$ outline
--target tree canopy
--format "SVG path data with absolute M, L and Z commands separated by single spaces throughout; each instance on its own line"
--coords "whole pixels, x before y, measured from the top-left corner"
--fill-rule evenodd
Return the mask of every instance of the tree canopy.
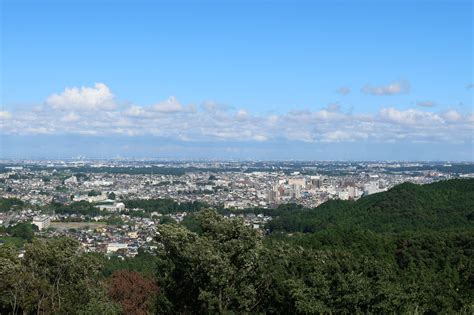
M 268 224 L 269 231 L 303 232 L 313 232 L 330 228 L 354 228 L 367 229 L 382 233 L 393 232 L 399 232 L 411 230 L 440 230 L 470 228 L 474 228 L 474 179 L 467 180 L 456 180 L 442 181 L 427 185 L 418 185 L 406 183 L 399 185 L 386 192 L 371 195 L 363 197 L 356 201 L 331 200 L 313 209 L 305 209 L 284 213 Z

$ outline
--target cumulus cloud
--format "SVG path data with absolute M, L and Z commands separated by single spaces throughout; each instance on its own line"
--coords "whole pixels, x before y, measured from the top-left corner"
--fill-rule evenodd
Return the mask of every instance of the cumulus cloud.
M 174 96 L 170 96 L 169 98 L 152 106 L 153 110 L 160 112 L 169 113 L 178 112 L 182 111 L 184 107 L 178 102 Z
M 466 84 L 466 89 L 474 89 L 474 83 L 472 83 L 467 85 Z
M 75 122 L 79 120 L 80 118 L 80 116 L 73 112 L 70 113 L 62 117 L 61 120 L 64 122 Z
M 191 105 L 187 106 L 184 106 L 178 102 L 176 98 L 174 96 L 170 96 L 169 98 L 152 106 L 152 109 L 157 112 L 166 113 L 170 113 L 187 112 L 195 110 L 193 109 L 195 108 Z
M 0 124 L 1 133 L 20 134 L 50 133 L 73 133 L 85 135 L 108 135 L 113 134 L 129 136 L 138 135 L 149 135 L 189 141 L 211 140 L 254 141 L 265 141 L 283 139 L 308 142 L 347 142 L 371 140 L 383 142 L 404 141 L 472 141 L 473 119 L 472 113 L 462 114 L 454 110 L 438 113 L 413 109 L 400 110 L 395 108 L 382 108 L 377 114 L 354 114 L 327 108 L 315 111 L 305 110 L 287 112 L 279 115 L 274 114 L 260 116 L 254 115 L 246 110 L 208 111 L 201 109 L 190 112 L 179 112 L 173 115 L 160 113 L 150 106 L 142 106 L 133 105 L 126 109 L 111 111 L 99 111 L 92 115 L 81 117 L 73 111 L 65 115 L 61 111 L 53 112 L 49 110 L 25 112 L 10 118 L 8 124 Z M 59 119 L 55 119 L 55 114 L 61 114 Z
M 6 111 L 0 111 L 0 120 L 6 120 L 11 118 L 12 116 L 10 112 Z
M 322 134 L 322 138 L 321 141 L 324 142 L 351 142 L 362 139 L 366 139 L 368 136 L 368 134 L 363 132 L 357 132 L 345 130 L 337 130 L 328 132 Z
M 408 93 L 410 89 L 410 85 L 408 81 L 400 80 L 399 81 L 395 81 L 386 85 L 380 86 L 373 86 L 368 84 L 366 85 L 361 89 L 362 93 L 366 94 L 379 96 L 390 95 L 396 95 L 401 94 Z
M 50 95 L 46 100 L 46 104 L 50 106 L 51 108 L 59 110 L 112 110 L 116 108 L 116 104 L 114 102 L 114 96 L 106 85 L 102 83 L 95 83 L 94 87 L 67 87 L 62 93 Z
M 215 102 L 216 101 L 206 100 L 208 101 L 204 101 L 201 105 L 201 108 L 206 111 L 210 112 L 221 111 L 226 111 L 232 109 L 232 107 L 228 105 Z
M 449 110 L 442 115 L 442 116 L 446 121 L 451 122 L 457 122 L 461 120 L 462 119 L 462 115 L 456 111 L 454 110 Z
M 415 104 L 418 106 L 423 107 L 434 107 L 436 104 L 434 102 L 426 100 L 427 101 L 419 101 Z
M 343 87 L 339 87 L 336 91 L 337 94 L 343 95 L 347 95 L 351 93 L 351 89 L 350 88 L 346 86 L 341 86 Z
M 436 122 L 440 122 L 441 118 L 437 115 L 433 113 L 420 111 L 415 109 L 402 110 L 398 110 L 394 108 L 384 108 L 379 111 L 379 115 L 382 119 L 399 124 L 404 125 L 429 124 Z
M 423 110 L 415 108 L 401 110 L 393 107 L 382 108 L 376 113 L 358 113 L 346 112 L 335 102 L 315 111 L 306 109 L 277 114 L 257 115 L 243 108 L 237 109 L 211 101 L 204 102 L 197 108 L 191 105 L 184 106 L 173 96 L 154 105 L 142 106 L 134 104 L 112 109 L 107 106 L 97 105 L 113 101 L 113 97 L 110 91 L 100 94 L 108 97 L 93 97 L 90 89 L 97 91 L 105 89 L 97 84 L 94 88 L 67 89 L 48 102 L 48 106 L 17 110 L 13 116 L 8 112 L 0 111 L 0 134 L 69 134 L 92 135 L 116 135 L 127 136 L 146 135 L 163 137 L 185 141 L 277 141 L 282 139 L 306 142 L 335 142 L 374 141 L 385 142 L 408 141 L 416 142 L 439 141 L 473 141 L 474 119 L 473 113 L 463 113 L 453 110 L 442 112 L 435 112 L 428 106 Z M 67 100 L 72 101 L 66 106 L 59 106 L 59 100 Z M 87 104 L 89 111 L 83 111 L 83 107 L 77 107 L 78 103 Z
M 132 105 L 132 106 L 125 110 L 124 113 L 126 116 L 135 117 L 143 117 L 141 118 L 149 117 L 151 113 L 140 106 Z
M 336 112 L 340 110 L 340 106 L 338 102 L 334 103 L 331 103 L 326 106 L 326 110 L 333 112 Z
M 235 115 L 236 119 L 240 121 L 247 119 L 249 116 L 248 112 L 244 110 L 238 110 Z

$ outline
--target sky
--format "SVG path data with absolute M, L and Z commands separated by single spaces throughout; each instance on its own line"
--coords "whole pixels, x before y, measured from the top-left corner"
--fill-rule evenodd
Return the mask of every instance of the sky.
M 473 1 L 139 1 L 44 1 L 0 0 L 1 19 L 0 64 L 0 158 L 140 157 L 165 158 L 343 160 L 441 160 L 474 161 L 473 66 Z

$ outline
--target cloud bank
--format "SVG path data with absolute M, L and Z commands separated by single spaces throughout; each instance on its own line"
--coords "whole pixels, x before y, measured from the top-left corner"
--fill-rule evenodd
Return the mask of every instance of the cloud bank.
M 295 141 L 309 143 L 332 143 L 367 142 L 389 143 L 400 142 L 425 142 L 442 143 L 473 142 L 474 124 L 474 117 L 472 113 L 462 113 L 453 109 L 446 111 L 432 111 L 430 107 L 417 104 L 425 108 L 398 109 L 391 107 L 383 107 L 374 113 L 355 113 L 343 111 L 339 103 L 332 103 L 318 110 L 303 109 L 276 114 L 255 115 L 242 108 L 235 108 L 212 101 L 205 101 L 199 106 L 182 104 L 173 96 L 150 105 L 123 104 L 118 106 L 114 96 L 105 84 L 97 83 L 93 87 L 67 88 L 62 93 L 50 95 L 39 109 L 12 112 L 0 111 L 0 133 L 10 135 L 66 135 L 70 134 L 96 136 L 153 136 L 190 142 L 197 141 L 249 141 L 259 143 L 271 141 Z M 395 93 L 404 90 L 393 83 L 385 87 L 373 87 L 369 88 L 377 95 L 381 93 Z

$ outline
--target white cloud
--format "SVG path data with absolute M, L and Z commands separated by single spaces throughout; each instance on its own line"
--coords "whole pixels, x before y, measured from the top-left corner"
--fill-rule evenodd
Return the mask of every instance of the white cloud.
M 189 112 L 194 111 L 194 107 L 192 105 L 186 106 L 181 105 L 174 96 L 170 96 L 169 98 L 152 106 L 152 109 L 157 112 L 164 113 L 172 113 L 185 112 Z
M 79 120 L 80 118 L 80 116 L 73 112 L 70 113 L 66 115 L 61 118 L 61 121 L 68 122 L 75 122 Z
M 399 124 L 404 125 L 409 125 L 430 124 L 434 122 L 440 122 L 441 118 L 436 114 L 429 112 L 425 112 L 418 110 L 414 109 L 402 110 L 402 111 L 392 108 L 384 108 L 379 111 L 379 115 L 382 119 Z
M 340 110 L 340 106 L 338 102 L 334 103 L 331 103 L 327 105 L 325 109 L 332 112 L 336 112 Z
M 466 84 L 466 89 L 474 89 L 474 83 L 472 83 L 467 85 Z
M 322 141 L 325 142 L 351 142 L 356 140 L 357 139 L 363 139 L 367 138 L 367 135 L 363 133 L 350 131 L 337 130 L 335 131 L 327 132 L 322 135 Z
M 137 117 L 146 117 L 150 116 L 150 112 L 146 111 L 143 107 L 134 105 L 133 105 L 123 112 L 126 116 Z
M 346 118 L 345 115 L 343 115 L 333 110 L 324 109 L 314 113 L 313 116 L 317 119 L 321 121 L 332 121 L 341 120 Z
M 207 100 L 209 101 L 206 101 L 201 104 L 201 108 L 206 111 L 210 112 L 221 111 L 226 111 L 231 109 L 231 106 L 226 105 L 224 104 L 216 103 L 218 102 Z
M 253 138 L 255 141 L 267 141 L 268 139 L 268 137 L 264 135 L 254 135 Z
M 419 101 L 415 104 L 418 106 L 423 107 L 434 107 L 436 104 L 434 102 L 426 100 L 427 101 Z
M 466 121 L 469 123 L 474 123 L 474 113 L 470 113 L 472 114 L 468 114 L 466 117 Z
M 434 112 L 426 103 L 423 110 L 415 108 L 401 110 L 391 107 L 383 108 L 377 113 L 356 113 L 346 112 L 335 102 L 319 110 L 295 110 L 279 114 L 255 115 L 245 109 L 239 109 L 209 101 L 203 103 L 197 108 L 191 105 L 183 106 L 172 96 L 160 103 L 149 106 L 131 105 L 124 109 L 109 107 L 113 102 L 113 95 L 105 85 L 97 84 L 92 88 L 68 88 L 62 93 L 48 98 L 47 106 L 33 107 L 29 110 L 17 110 L 14 115 L 0 110 L 0 134 L 46 134 L 117 135 L 125 136 L 148 135 L 188 141 L 274 141 L 284 139 L 292 141 L 315 142 L 349 142 L 367 140 L 385 142 L 410 141 L 415 142 L 450 141 L 472 141 L 473 124 L 474 118 L 473 113 L 461 113 L 454 110 L 443 112 Z
M 114 102 L 114 96 L 106 85 L 102 83 L 95 83 L 94 87 L 79 87 L 66 88 L 62 93 L 50 95 L 46 100 L 46 104 L 54 109 L 61 110 L 112 110 L 116 108 L 116 104 Z
M 351 89 L 350 88 L 346 86 L 343 86 L 339 88 L 336 90 L 336 94 L 337 93 L 341 95 L 347 95 L 351 93 Z
M 240 121 L 244 120 L 250 117 L 249 116 L 249 115 L 247 111 L 243 110 L 238 110 L 235 115 L 236 119 Z
M 12 116 L 10 112 L 6 111 L 0 111 L 0 120 L 6 120 L 11 118 Z
M 449 110 L 442 115 L 445 120 L 449 122 L 457 122 L 461 120 L 462 118 L 461 114 L 454 110 Z
M 380 96 L 385 95 L 395 95 L 399 94 L 408 93 L 410 89 L 410 85 L 408 81 L 400 80 L 399 80 L 383 86 L 376 86 L 366 85 L 361 89 L 362 93 L 367 94 Z

